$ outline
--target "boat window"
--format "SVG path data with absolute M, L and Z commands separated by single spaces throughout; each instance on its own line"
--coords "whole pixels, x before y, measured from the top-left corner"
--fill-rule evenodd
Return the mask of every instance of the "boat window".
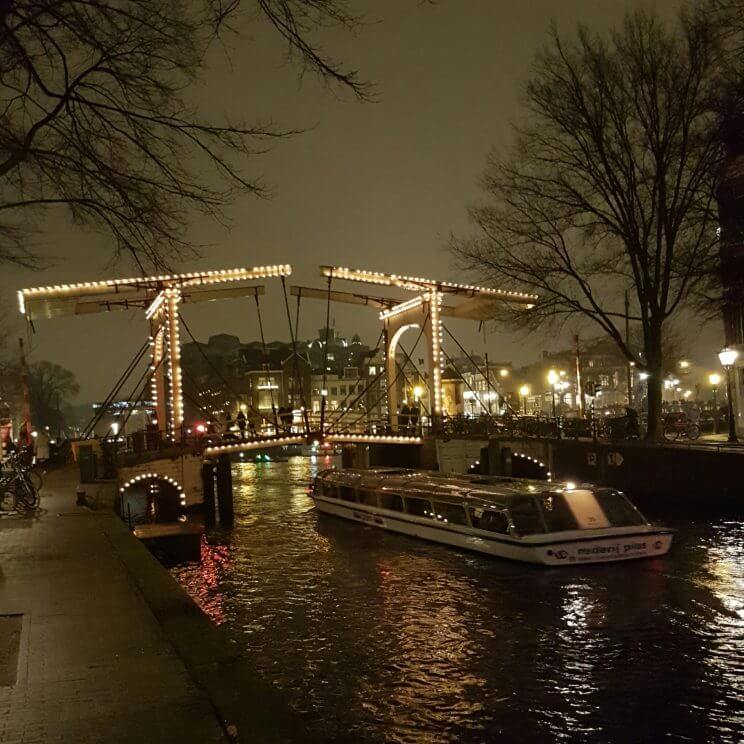
M 545 530 L 539 509 L 535 498 L 530 496 L 514 496 L 510 501 L 509 509 L 514 526 L 517 533 L 523 535 L 540 533 L 544 533 Z
M 358 499 L 359 503 L 371 506 L 377 506 L 377 493 L 373 491 L 360 490 L 358 493 Z
M 467 518 L 464 507 L 460 505 L 443 502 L 434 502 L 434 509 L 437 519 L 444 522 L 460 525 L 468 525 Z
M 473 527 L 479 529 L 503 534 L 507 534 L 509 530 L 509 521 L 506 512 L 470 507 L 470 518 Z
M 620 493 L 611 489 L 598 489 L 595 493 L 595 497 L 611 525 L 616 527 L 635 526 L 647 524 L 645 519 L 627 497 Z
M 340 490 L 340 498 L 345 501 L 356 502 L 356 496 L 355 489 L 347 486 L 341 486 L 339 490 Z
M 580 528 L 575 516 L 566 501 L 565 497 L 561 494 L 545 494 L 540 499 L 540 504 L 548 533 L 552 532 L 570 530 L 575 530 Z
M 566 491 L 563 495 L 569 508 L 573 514 L 580 529 L 604 529 L 609 528 L 611 524 L 601 507 L 593 491 L 589 489 L 577 489 Z
M 333 498 L 338 498 L 337 487 L 329 482 L 322 483 L 322 488 L 321 493 L 326 496 Z
M 403 511 L 403 500 L 400 495 L 386 492 L 381 492 L 379 495 L 379 504 L 381 508 L 401 512 Z
M 431 503 L 427 500 L 416 498 L 406 497 L 405 500 L 407 513 L 416 516 L 433 519 L 433 512 Z

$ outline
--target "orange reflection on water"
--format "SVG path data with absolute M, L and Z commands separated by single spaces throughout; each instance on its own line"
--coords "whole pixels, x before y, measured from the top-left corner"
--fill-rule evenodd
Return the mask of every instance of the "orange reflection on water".
M 189 570 L 177 574 L 178 579 L 187 591 L 191 597 L 202 610 L 217 625 L 225 623 L 224 602 L 225 598 L 221 588 L 221 583 L 230 569 L 230 547 L 225 545 L 213 545 L 208 542 L 206 536 L 202 535 L 201 542 L 201 561 Z

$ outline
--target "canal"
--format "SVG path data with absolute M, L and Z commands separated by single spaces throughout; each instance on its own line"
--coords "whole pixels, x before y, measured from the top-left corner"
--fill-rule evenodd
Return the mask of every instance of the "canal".
M 232 532 L 212 531 L 203 543 L 203 563 L 172 568 L 175 577 L 213 619 L 235 638 L 248 664 L 280 690 L 306 722 L 309 738 L 345 742 L 489 742 L 494 741 L 647 742 L 741 742 L 744 729 L 744 524 L 731 516 L 663 518 L 679 531 L 670 555 L 660 559 L 608 565 L 548 569 L 487 558 L 383 532 L 314 512 L 305 488 L 316 470 L 329 464 L 294 457 L 287 462 L 239 464 L 233 467 L 236 525 Z

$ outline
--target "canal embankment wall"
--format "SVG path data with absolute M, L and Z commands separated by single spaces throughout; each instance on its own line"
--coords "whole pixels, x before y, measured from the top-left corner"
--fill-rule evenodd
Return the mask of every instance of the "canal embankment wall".
M 744 450 L 704 445 L 692 446 L 638 442 L 594 442 L 590 440 L 544 440 L 525 438 L 521 439 L 491 439 L 488 448 L 488 473 L 505 475 L 524 475 L 522 471 L 531 461 L 525 459 L 531 457 L 544 463 L 552 478 L 589 482 L 617 488 L 640 497 L 714 497 L 732 499 L 740 498 L 744 510 Z
M 464 473 L 470 468 L 483 473 L 524 477 L 545 477 L 586 482 L 617 488 L 639 497 L 657 497 L 685 499 L 716 499 L 735 504 L 740 503 L 744 514 L 744 448 L 702 444 L 696 445 L 649 443 L 641 441 L 617 442 L 565 439 L 525 438 L 478 440 L 469 439 L 429 440 L 418 446 L 372 445 L 364 455 L 349 459 L 347 466 L 367 467 L 376 465 L 431 469 Z

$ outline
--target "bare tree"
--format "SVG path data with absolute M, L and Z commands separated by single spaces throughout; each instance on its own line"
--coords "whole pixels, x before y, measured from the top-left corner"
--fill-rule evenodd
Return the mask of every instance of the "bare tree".
M 28 249 L 29 238 L 44 206 L 65 205 L 77 223 L 107 230 L 115 239 L 117 254 L 127 254 L 141 267 L 161 267 L 194 249 L 184 230 L 191 209 L 219 219 L 225 205 L 236 192 L 265 193 L 260 178 L 244 174 L 245 157 L 267 149 L 272 141 L 289 133 L 269 124 L 234 122 L 218 123 L 200 115 L 188 102 L 188 89 L 204 65 L 206 52 L 219 34 L 239 32 L 251 21 L 264 20 L 281 35 L 305 68 L 365 99 L 370 90 L 356 75 L 325 54 L 311 41 L 315 29 L 331 24 L 352 28 L 360 20 L 347 10 L 346 0 L 191 0 L 0 0 L 0 260 L 32 266 L 36 256 Z
M 722 159 L 717 102 L 720 42 L 702 13 L 683 14 L 667 26 L 653 13 L 638 11 L 628 14 L 620 27 L 601 37 L 581 27 L 573 40 L 562 39 L 554 29 L 547 47 L 539 53 L 525 92 L 525 111 L 510 152 L 490 154 L 482 185 L 487 198 L 469 211 L 479 232 L 471 238 L 453 240 L 452 248 L 464 267 L 495 283 L 510 282 L 538 292 L 542 299 L 532 311 L 510 317 L 533 328 L 582 318 L 601 328 L 615 343 L 628 360 L 649 373 L 649 438 L 659 437 L 665 326 L 717 265 L 716 179 Z M 631 320 L 641 325 L 644 340 L 640 353 L 624 343 L 624 291 L 631 292 Z

